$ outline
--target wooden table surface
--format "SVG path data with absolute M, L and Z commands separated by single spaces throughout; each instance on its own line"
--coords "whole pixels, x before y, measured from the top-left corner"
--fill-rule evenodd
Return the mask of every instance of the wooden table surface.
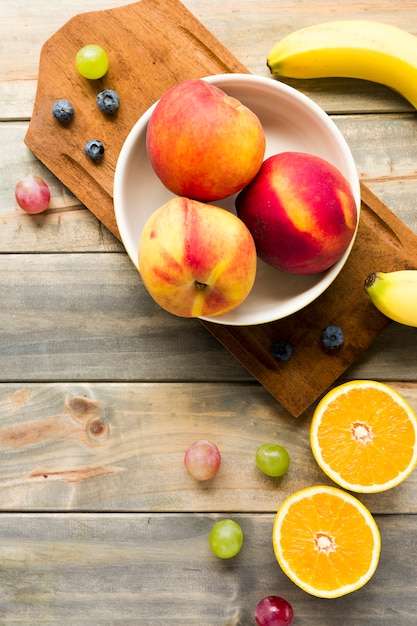
M 274 559 L 270 533 L 277 508 L 288 494 L 313 484 L 330 484 L 314 462 L 309 445 L 309 427 L 314 405 L 296 420 L 235 360 L 197 320 L 182 320 L 165 313 L 151 301 L 121 244 L 29 151 L 23 143 L 35 97 L 39 55 L 42 43 L 77 12 L 122 6 L 124 0 L 42 0 L 6 0 L 0 6 L 0 572 L 0 624 L 129 625 L 251 626 L 256 603 L 271 592 L 285 596 L 294 606 L 296 626 L 415 626 L 417 609 L 417 472 L 391 492 L 360 497 L 376 517 L 382 536 L 382 555 L 376 574 L 363 589 L 337 600 L 323 600 L 307 595 L 287 579 Z M 361 81 L 335 79 L 311 81 L 286 81 L 316 100 L 333 118 L 350 145 L 361 179 L 417 234 L 417 120 L 415 110 L 398 95 L 384 87 Z M 285 34 L 304 26 L 332 19 L 361 18 L 389 22 L 417 35 L 416 2 L 368 2 L 217 0 L 184 0 L 185 6 L 252 72 L 269 77 L 264 58 L 274 43 Z M 417 329 L 393 323 L 346 373 L 342 379 L 370 378 L 392 384 L 417 411 Z M 185 472 L 182 459 L 187 446 L 198 438 L 209 438 L 219 445 L 223 460 L 219 474 L 208 484 L 195 483 Z M 15 205 L 14 183 L 28 172 L 42 176 L 52 188 L 51 208 L 43 215 L 27 216 Z M 210 554 L 207 538 L 214 521 L 231 516 L 243 527 L 245 541 L 240 555 L 224 562 Z M 267 440 L 285 444 L 291 455 L 291 469 L 282 480 L 267 479 L 255 468 L 255 449 Z

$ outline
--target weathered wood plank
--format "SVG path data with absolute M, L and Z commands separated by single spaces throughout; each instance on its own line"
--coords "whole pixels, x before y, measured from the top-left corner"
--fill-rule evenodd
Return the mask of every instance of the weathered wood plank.
M 36 251 L 102 251 L 123 250 L 123 246 L 93 214 L 82 205 L 79 201 L 26 147 L 23 140 L 27 131 L 28 123 L 0 123 L 0 220 L 2 232 L 0 252 L 22 252 L 26 253 Z M 50 207 L 46 213 L 36 216 L 27 215 L 17 206 L 14 195 L 15 182 L 29 173 L 40 176 L 47 182 L 51 191 Z
M 283 595 L 293 604 L 296 624 L 301 626 L 347 624 L 358 626 L 380 626 L 387 624 L 414 626 L 417 607 L 415 588 L 415 564 L 417 553 L 414 516 L 378 516 L 376 520 L 380 528 L 383 545 L 379 567 L 373 578 L 361 589 L 353 594 L 331 601 L 316 599 L 300 590 L 283 574 L 274 557 L 271 545 L 272 515 L 234 515 L 244 532 L 244 545 L 238 556 L 229 561 L 221 561 L 210 553 L 207 538 L 213 523 L 219 519 L 218 515 L 188 515 L 116 514 L 106 515 L 0 515 L 1 550 L 2 566 L 0 570 L 0 611 L 2 624 L 6 626 L 18 623 L 102 626 L 126 625 L 162 626 L 166 624 L 195 626 L 198 620 L 205 626 L 247 626 L 253 623 L 254 608 L 261 598 L 272 593 Z M 406 546 L 400 542 L 400 537 L 407 537 Z
M 0 60 L 0 119 L 28 119 L 32 112 L 37 80 L 40 49 L 44 42 L 59 28 L 74 15 L 89 10 L 98 10 L 103 8 L 103 3 L 108 9 L 126 4 L 126 0 L 89 0 L 88 5 L 82 0 L 73 0 L 68 4 L 57 2 L 48 4 L 23 0 L 3 1 L 0 8 L 0 34 L 2 45 Z
M 86 254 L 68 254 L 0 255 L 0 291 L 2 302 L 0 309 L 0 373 L 2 381 L 47 380 L 153 380 L 252 380 L 251 376 L 210 334 L 198 321 L 179 318 L 168 314 L 155 304 L 146 291 L 137 272 L 125 254 L 110 253 L 103 255 Z M 405 380 L 415 373 L 415 356 L 417 349 L 417 330 L 392 324 L 377 343 L 369 349 L 350 373 L 353 377 L 361 376 L 387 378 L 392 371 Z
M 0 255 L 0 291 L 2 302 L 0 309 L 0 377 L 4 381 L 113 380 L 194 381 L 253 380 L 246 371 L 198 321 L 171 316 L 156 305 L 147 293 L 137 272 L 125 254 L 110 253 L 104 254 L 67 254 Z M 417 330 L 409 327 L 390 328 L 379 343 L 363 356 L 361 367 L 350 372 L 351 376 L 389 377 L 394 370 L 398 379 L 408 380 L 415 372 L 415 355 L 417 351 Z
M 270 593 L 280 593 L 292 601 L 299 626 L 350 624 L 355 626 L 414 625 L 417 606 L 415 591 L 417 472 L 393 491 L 360 498 L 373 510 L 381 530 L 383 547 L 378 573 L 361 591 L 330 603 L 307 596 L 286 579 L 275 562 L 270 544 L 274 512 L 286 494 L 309 484 L 328 482 L 313 461 L 307 438 L 312 408 L 296 421 L 194 320 L 180 320 L 162 312 L 148 297 L 117 240 L 27 151 L 23 143 L 27 122 L 32 112 L 40 50 L 42 43 L 76 12 L 122 6 L 127 0 L 78 0 L 65 4 L 18 0 L 0 3 L 0 121 L 0 173 L 0 381 L 0 536 L 0 622 L 6 626 L 18 623 L 108 626 L 115 624 L 249 626 L 257 600 Z M 363 181 L 417 233 L 416 192 L 417 133 L 414 112 L 399 95 L 372 83 L 331 79 L 320 81 L 289 81 L 329 111 L 349 142 Z M 363 17 L 387 21 L 417 34 L 413 19 L 416 3 L 337 3 L 329 1 L 255 4 L 253 0 L 183 0 L 188 9 L 252 71 L 269 77 L 264 56 L 277 39 L 296 28 L 328 19 Z M 344 378 L 378 378 L 391 383 L 417 411 L 417 329 L 392 324 L 347 373 Z M 187 445 L 201 435 L 215 439 L 224 455 L 221 471 L 209 485 L 196 484 L 186 473 L 181 462 Z M 26 216 L 14 205 L 14 181 L 28 171 L 42 175 L 52 187 L 52 209 L 38 218 Z M 246 540 L 241 554 L 231 562 L 220 562 L 210 554 L 206 538 L 214 521 L 230 513 L 242 524 Z M 260 475 L 253 461 L 257 444 L 271 439 L 281 441 L 291 451 L 291 471 L 278 482 Z
M 388 380 L 395 375 L 395 380 L 415 381 L 417 372 L 417 328 L 406 327 L 396 323 L 392 323 L 373 343 L 361 357 L 348 369 L 340 380 L 346 380 L 350 378 L 366 378 L 384 380 Z
M 393 491 L 361 498 L 376 515 L 383 543 L 380 567 L 372 580 L 357 593 L 330 603 L 307 596 L 288 581 L 276 564 L 271 547 L 271 531 L 275 510 L 286 495 L 308 484 L 328 482 L 313 461 L 307 438 L 312 408 L 296 421 L 194 320 L 179 320 L 161 311 L 148 297 L 117 240 L 27 151 L 23 143 L 27 123 L 33 108 L 40 47 L 45 40 L 76 12 L 122 6 L 127 0 L 76 0 L 67 4 L 17 0 L 0 4 L 0 112 L 0 134 L 0 332 L 0 536 L 0 622 L 6 626 L 18 623 L 108 626 L 115 624 L 249 626 L 257 600 L 270 593 L 283 594 L 294 606 L 297 624 L 328 626 L 345 622 L 359 626 L 414 625 L 417 606 L 415 591 L 417 472 Z M 362 180 L 417 233 L 415 204 L 417 148 L 415 116 L 408 104 L 388 89 L 364 81 L 288 81 L 332 113 L 352 149 Z M 264 56 L 277 39 L 296 28 L 327 19 L 362 17 L 387 21 L 417 34 L 413 19 L 416 3 L 337 3 L 329 1 L 255 4 L 252 0 L 183 0 L 188 9 L 253 72 L 269 76 Z M 347 373 L 344 378 L 378 378 L 391 383 L 417 411 L 417 330 L 392 324 Z M 186 474 L 181 460 L 187 445 L 201 435 L 214 439 L 222 450 L 223 464 L 218 476 L 208 485 L 197 484 Z M 13 195 L 14 181 L 28 171 L 42 175 L 52 187 L 52 209 L 42 216 L 28 217 L 16 208 Z M 214 521 L 230 514 L 242 524 L 246 540 L 241 554 L 231 562 L 220 562 L 210 554 L 206 538 Z M 291 470 L 280 482 L 261 476 L 253 462 L 257 444 L 272 439 L 281 441 L 291 451 Z
M 47 510 L 148 511 L 159 512 L 226 511 L 274 512 L 285 497 L 297 490 L 315 484 L 332 484 L 317 466 L 310 451 L 309 430 L 312 408 L 296 421 L 260 385 L 219 383 L 187 384 L 119 384 L 67 383 L 63 384 L 0 384 L 0 451 L 2 462 L 0 481 L 0 510 L 19 511 Z M 216 477 L 207 483 L 198 483 L 188 475 L 183 465 L 183 456 L 188 446 L 200 437 L 216 442 L 222 454 L 222 465 Z M 398 487 L 388 492 L 358 497 L 375 513 L 417 513 L 417 471 Z M 290 471 L 280 480 L 268 479 L 255 466 L 255 452 L 259 445 L 269 441 L 279 442 L 288 449 L 291 459 Z M 417 384 L 392 383 L 417 411 Z
M 123 251 L 123 247 L 109 231 L 32 155 L 22 141 L 28 127 L 26 123 L 0 124 L 0 145 L 5 146 L 0 152 L 0 217 L 2 229 L 1 252 L 104 251 Z M 417 128 L 414 115 L 379 115 L 333 116 L 334 121 L 345 137 L 352 151 L 360 178 L 417 234 L 417 213 L 415 206 L 417 180 L 415 164 L 417 160 Z M 14 182 L 29 172 L 37 174 L 45 179 L 50 186 L 52 195 L 51 208 L 42 216 L 28 216 L 17 207 L 14 197 Z M 383 135 L 384 141 L 375 141 Z
M 414 8 L 412 4 L 399 11 L 398 6 L 392 3 L 368 2 L 365 16 L 362 4 L 352 3 L 348 5 L 323 0 L 313 3 L 288 2 L 284 4 L 264 3 L 256 6 L 256 20 L 253 19 L 253 0 L 240 1 L 238 10 L 233 0 L 183 0 L 183 4 L 252 72 L 265 76 L 269 75 L 265 60 L 268 51 L 277 40 L 294 30 L 311 24 L 334 19 L 352 19 L 363 18 L 387 21 L 413 33 L 417 34 L 412 17 Z M 69 3 L 64 7 L 59 3 L 32 6 L 20 0 L 16 2 L 3 2 L 1 8 L 0 33 L 2 44 L 2 54 L 0 58 L 0 119 L 29 119 L 34 102 L 40 47 L 51 35 L 75 14 L 88 10 L 101 10 L 105 8 L 113 8 L 127 4 L 126 0 L 89 0 L 88 7 L 79 0 Z M 309 95 L 328 111 L 403 111 L 412 109 L 400 96 L 385 88 L 362 81 L 343 81 L 335 80 L 289 82 Z M 15 37 L 15 24 L 24 25 L 25 37 Z
M 0 310 L 0 375 L 2 380 L 149 380 L 221 380 L 243 375 L 244 367 L 236 368 L 235 359 L 226 352 L 198 321 L 179 318 L 166 313 L 152 301 L 144 288 L 137 271 L 125 254 L 111 253 L 103 255 L 86 253 L 69 255 L 64 254 L 0 255 L 0 291 L 2 303 Z

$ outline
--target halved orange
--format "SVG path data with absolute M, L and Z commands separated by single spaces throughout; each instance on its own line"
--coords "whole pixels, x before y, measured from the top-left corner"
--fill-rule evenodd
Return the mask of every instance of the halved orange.
M 277 512 L 273 528 L 273 545 L 276 558 L 283 571 L 297 585 L 309 594 L 323 598 L 335 598 L 357 590 L 370 580 L 378 565 L 381 545 L 378 527 L 369 510 L 355 497 L 336 487 L 324 486 L 313 486 L 294 493 L 285 500 Z
M 379 382 L 368 380 L 358 380 L 339 385 L 326 394 L 319 403 L 313 415 L 310 432 L 310 441 L 313 454 L 318 464 L 328 477 L 340 486 L 351 491 L 362 493 L 371 493 L 383 491 L 396 486 L 409 476 L 417 464 L 417 418 L 412 408 L 399 393 L 389 386 Z

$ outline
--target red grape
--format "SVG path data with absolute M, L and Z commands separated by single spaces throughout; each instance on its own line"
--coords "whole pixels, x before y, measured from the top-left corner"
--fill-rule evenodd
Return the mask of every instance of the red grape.
M 216 445 L 206 440 L 199 440 L 190 446 L 185 453 L 184 462 L 186 468 L 189 474 L 194 478 L 199 481 L 207 480 L 213 477 L 217 472 L 220 467 L 221 459 L 219 451 Z
M 272 595 L 262 599 L 256 607 L 254 616 L 257 626 L 290 626 L 293 622 L 293 610 L 291 605 L 284 599 L 278 596 Z
M 30 214 L 36 214 L 45 211 L 48 207 L 50 200 L 50 191 L 48 186 L 42 179 L 37 176 L 32 175 L 28 175 L 16 182 L 15 191 L 15 197 L 18 204 L 24 211 Z

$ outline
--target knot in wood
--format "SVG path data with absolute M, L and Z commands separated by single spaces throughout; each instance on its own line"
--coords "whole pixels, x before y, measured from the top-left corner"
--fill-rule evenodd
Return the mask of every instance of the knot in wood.
M 88 422 L 86 426 L 86 433 L 89 439 L 97 443 L 101 443 L 107 439 L 109 435 L 109 426 L 106 421 L 99 417 L 95 417 Z

